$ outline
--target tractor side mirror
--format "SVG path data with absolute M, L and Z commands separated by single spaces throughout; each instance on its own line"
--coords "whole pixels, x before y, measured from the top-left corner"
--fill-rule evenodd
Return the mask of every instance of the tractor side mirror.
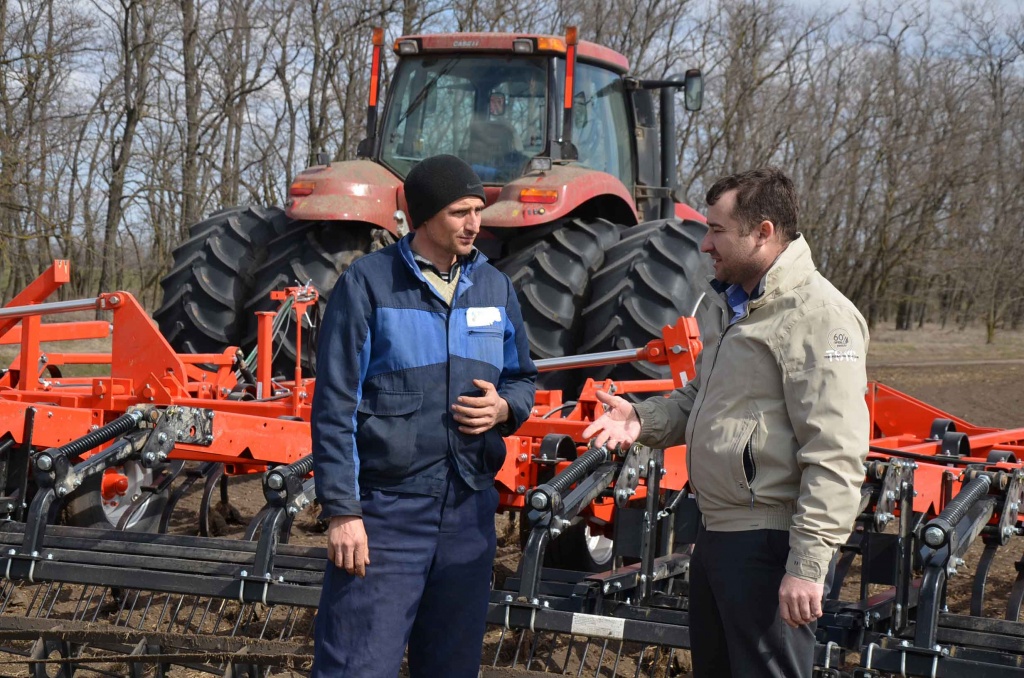
M 362 158 L 371 158 L 373 153 L 374 139 L 372 138 L 364 138 L 358 143 L 357 150 L 357 157 Z
M 700 69 L 690 69 L 685 73 L 684 98 L 686 111 L 698 111 L 702 108 L 703 94 L 703 78 Z

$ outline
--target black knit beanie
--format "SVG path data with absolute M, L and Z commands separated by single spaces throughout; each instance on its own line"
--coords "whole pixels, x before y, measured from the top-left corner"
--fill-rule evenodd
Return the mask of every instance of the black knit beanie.
M 405 180 L 405 195 L 411 219 L 412 228 L 416 228 L 453 202 L 468 196 L 475 196 L 485 200 L 485 195 L 481 180 L 468 164 L 456 156 L 444 154 L 425 158 L 412 168 Z

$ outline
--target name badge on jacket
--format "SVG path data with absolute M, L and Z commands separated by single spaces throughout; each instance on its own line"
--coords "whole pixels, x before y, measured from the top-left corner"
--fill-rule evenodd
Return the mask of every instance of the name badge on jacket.
M 501 311 L 496 307 L 472 307 L 467 309 L 467 323 L 468 327 L 483 327 L 502 322 Z

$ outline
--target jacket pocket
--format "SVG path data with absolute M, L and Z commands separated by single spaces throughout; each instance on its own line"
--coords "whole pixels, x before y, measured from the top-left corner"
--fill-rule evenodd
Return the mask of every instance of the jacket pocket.
M 504 364 L 504 336 L 503 327 L 499 326 L 492 327 L 467 328 L 468 358 L 488 363 L 500 371 Z
M 751 485 L 756 474 L 756 460 L 754 450 L 754 440 L 757 424 L 756 419 L 746 419 L 741 422 L 736 435 L 730 456 L 730 474 L 735 492 L 733 500 L 745 505 L 752 505 L 754 498 Z
M 419 392 L 408 392 L 380 390 L 366 396 L 360 402 L 357 408 L 357 442 L 361 469 L 373 475 L 388 477 L 401 476 L 409 469 L 416 446 L 417 438 L 416 414 L 422 406 L 423 394 Z
M 753 441 L 754 433 L 752 432 L 744 448 L 742 460 L 743 466 L 744 476 L 747 482 L 747 486 L 750 496 L 750 506 L 752 510 L 755 502 L 755 494 L 752 485 L 757 473 L 757 465 L 753 447 Z

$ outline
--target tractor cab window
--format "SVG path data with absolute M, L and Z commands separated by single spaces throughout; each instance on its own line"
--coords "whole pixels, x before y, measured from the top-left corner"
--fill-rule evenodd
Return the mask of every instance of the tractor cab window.
M 427 56 L 403 59 L 396 74 L 383 131 L 381 160 L 403 178 L 417 161 L 441 153 L 457 155 L 473 167 L 485 183 L 505 183 L 519 176 L 530 157 L 543 150 L 546 131 L 547 91 L 545 62 L 541 58 L 517 56 L 459 57 Z
M 617 177 L 627 186 L 633 186 L 635 182 L 631 144 L 632 132 L 627 111 L 626 96 L 623 80 L 617 74 L 592 64 L 577 62 L 575 72 L 572 140 L 577 149 L 579 163 L 592 169 L 602 171 Z M 558 91 L 563 89 L 565 61 L 558 59 Z

